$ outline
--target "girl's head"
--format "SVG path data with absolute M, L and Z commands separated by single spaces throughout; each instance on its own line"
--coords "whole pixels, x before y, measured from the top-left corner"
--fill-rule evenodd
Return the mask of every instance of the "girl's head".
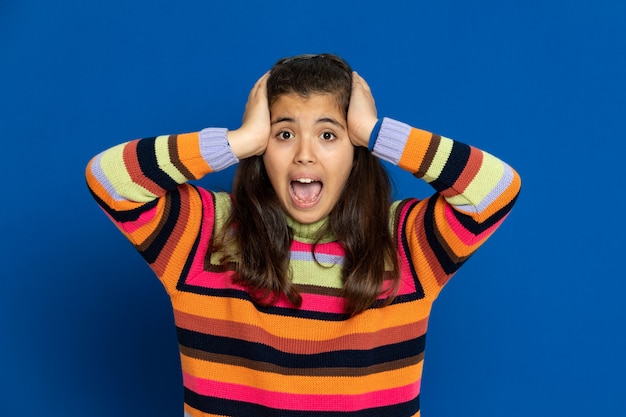
M 268 96 L 270 111 L 271 131 L 266 150 L 263 156 L 264 167 L 275 194 L 286 213 L 299 223 L 313 223 L 328 216 L 342 196 L 347 181 L 353 169 L 355 149 L 348 134 L 347 113 L 351 89 L 351 71 L 349 66 L 338 57 L 326 55 L 304 55 L 280 60 L 271 71 L 267 83 Z

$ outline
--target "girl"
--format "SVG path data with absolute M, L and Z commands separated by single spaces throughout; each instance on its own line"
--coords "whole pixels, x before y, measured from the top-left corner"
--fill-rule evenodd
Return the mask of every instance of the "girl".
M 519 175 L 502 161 L 478 149 L 387 118 L 379 119 L 371 92 L 365 81 L 337 56 L 322 54 L 284 58 L 256 82 L 249 96 L 240 129 L 207 128 L 199 132 L 142 139 L 118 145 L 94 157 L 86 169 L 87 181 L 95 199 L 151 266 L 171 298 L 181 354 L 185 416 L 420 416 L 420 388 L 427 323 L 431 306 L 444 284 L 506 218 L 520 190 Z M 378 158 L 394 163 L 431 184 L 435 192 L 430 198 L 390 202 L 390 183 Z M 231 195 L 209 191 L 187 182 L 239 162 Z

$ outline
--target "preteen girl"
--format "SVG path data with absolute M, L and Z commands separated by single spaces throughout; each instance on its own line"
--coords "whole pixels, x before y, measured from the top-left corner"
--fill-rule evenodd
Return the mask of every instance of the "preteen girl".
M 179 342 L 184 386 L 185 416 L 420 416 L 420 389 L 427 324 L 432 304 L 447 281 L 502 223 L 517 198 L 521 182 L 516 172 L 505 163 L 480 149 L 378 115 L 368 84 L 338 56 L 323 54 L 298 56 L 280 60 L 251 90 L 240 129 L 207 128 L 199 132 L 141 139 L 118 145 L 94 157 L 87 167 L 87 181 L 94 198 L 150 265 L 171 298 Z M 432 185 L 434 194 L 424 199 L 411 198 L 391 203 L 390 182 L 379 158 L 397 165 Z M 231 194 L 210 191 L 188 182 L 238 163 Z

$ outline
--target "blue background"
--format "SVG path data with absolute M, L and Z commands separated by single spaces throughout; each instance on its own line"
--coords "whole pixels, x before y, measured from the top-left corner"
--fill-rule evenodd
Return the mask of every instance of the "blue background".
M 436 303 L 430 323 L 421 404 L 425 417 L 490 416 L 624 416 L 626 405 L 625 324 L 623 250 L 624 176 L 623 172 L 626 54 L 626 3 L 620 0 L 568 1 L 328 1 L 143 1 L 1 0 L 0 5 L 0 49 L 1 229 L 4 248 L 0 253 L 0 416 L 182 416 L 182 393 L 177 344 L 169 302 L 161 286 L 138 255 L 93 202 L 85 186 L 83 172 L 89 157 L 110 146 L 137 137 L 193 131 L 209 126 L 238 127 L 250 87 L 278 58 L 294 54 L 326 51 L 341 54 L 366 78 L 373 90 L 380 114 L 479 146 L 506 160 L 523 175 L 523 194 L 507 222 L 451 282 Z M 398 196 L 425 196 L 430 190 L 393 169 Z M 203 185 L 227 189 L 231 171 L 203 180 Z

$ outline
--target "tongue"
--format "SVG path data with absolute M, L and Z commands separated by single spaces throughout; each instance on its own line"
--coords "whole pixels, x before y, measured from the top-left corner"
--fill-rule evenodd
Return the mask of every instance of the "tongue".
M 295 180 L 292 184 L 293 191 L 298 200 L 306 202 L 314 200 L 316 196 L 320 193 L 321 189 L 321 183 L 316 181 L 309 183 L 301 183 Z

